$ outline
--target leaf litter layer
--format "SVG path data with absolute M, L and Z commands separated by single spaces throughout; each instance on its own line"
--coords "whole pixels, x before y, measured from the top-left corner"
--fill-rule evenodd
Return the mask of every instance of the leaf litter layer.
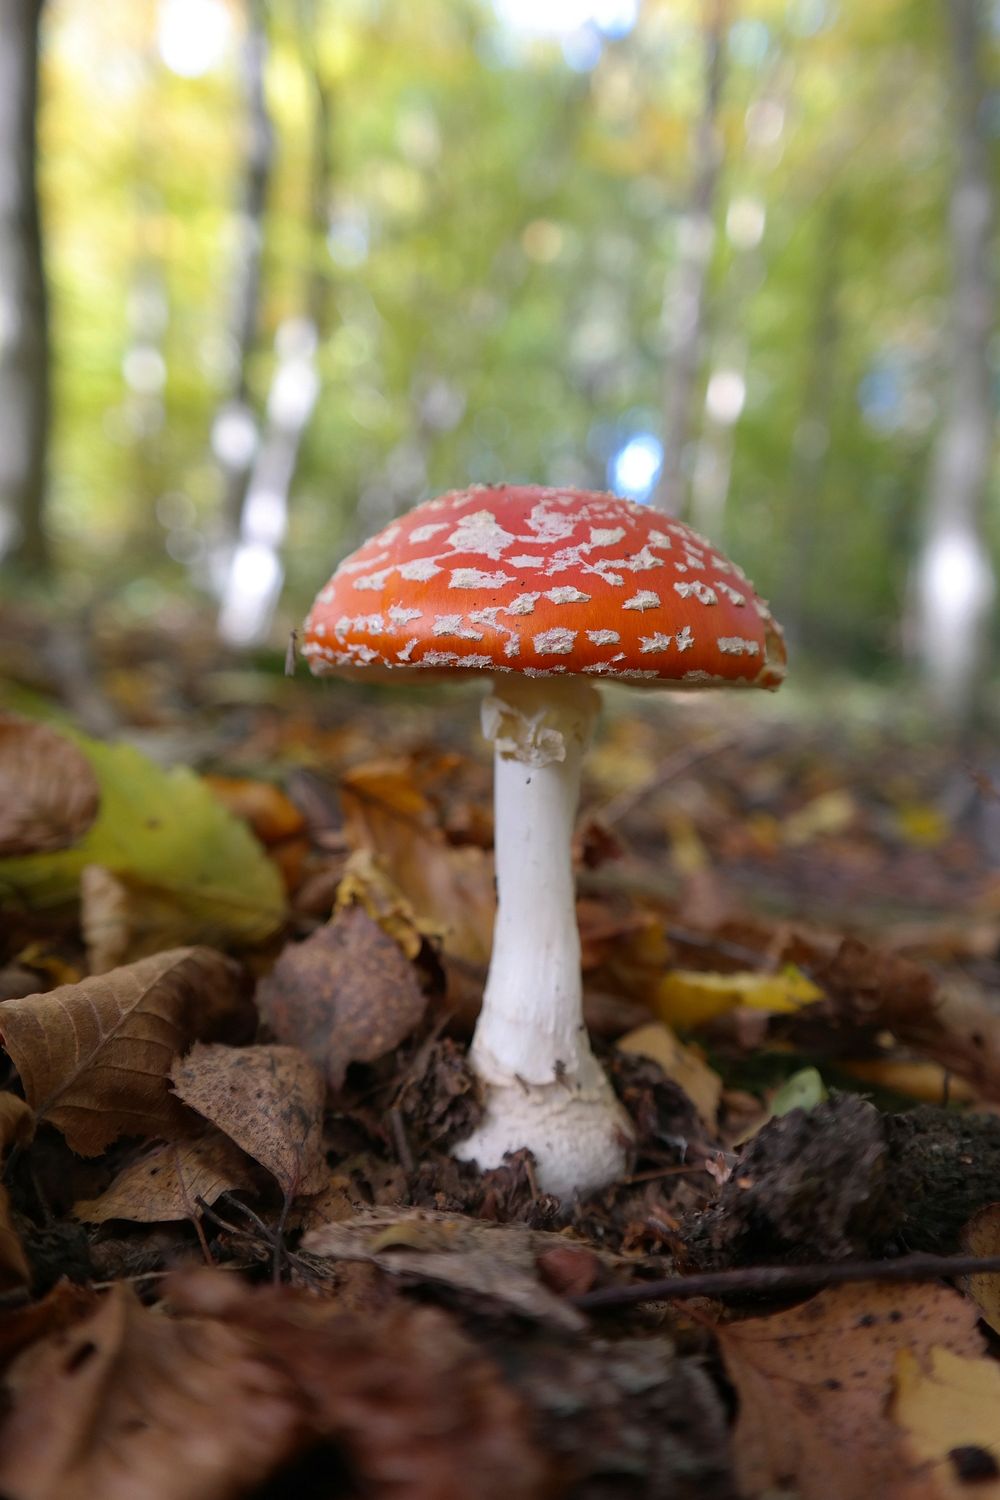
M 493 917 L 489 766 L 469 736 L 419 703 L 408 718 L 353 696 L 319 699 L 289 686 L 282 720 L 240 708 L 204 778 L 147 773 L 139 759 L 36 725 L 11 733 L 0 761 L 0 802 L 25 809 L 5 825 L 0 1021 L 5 1067 L 0 1095 L 0 1489 L 15 1500 L 84 1495 L 450 1497 L 801 1496 L 805 1500 L 1000 1494 L 995 1275 L 945 1276 L 940 1257 L 1000 1255 L 1000 1031 L 995 839 L 988 770 L 899 742 L 859 756 L 848 739 L 792 726 L 740 738 L 706 713 L 636 710 L 610 720 L 597 751 L 576 844 L 587 1021 L 638 1138 L 628 1178 L 586 1202 L 563 1203 L 539 1193 L 527 1152 L 485 1175 L 449 1156 L 480 1110 L 464 1054 L 484 977 Z M 166 816 L 206 831 L 190 866 L 179 828 L 154 847 L 133 823 L 143 799 Z M 713 1300 L 656 1289 L 707 1274 Z M 130 795 L 104 795 L 115 765 Z M 851 1283 L 861 1261 L 882 1278 Z

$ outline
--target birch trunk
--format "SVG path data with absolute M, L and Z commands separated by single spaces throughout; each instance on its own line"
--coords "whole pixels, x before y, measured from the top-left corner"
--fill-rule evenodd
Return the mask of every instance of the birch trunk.
M 984 20 L 979 0 L 944 0 L 951 47 L 956 165 L 949 216 L 952 269 L 949 376 L 945 390 L 942 422 L 931 460 L 923 542 L 915 573 L 915 644 L 929 700 L 937 716 L 959 729 L 972 717 L 985 666 L 987 634 L 996 585 L 983 533 L 993 458 L 994 422 L 988 351 L 995 327 L 995 294 L 991 264 L 995 207 L 982 110 L 981 50 Z
M 48 307 L 36 173 L 39 84 L 39 31 L 43 0 L 0 0 L 0 551 L 24 570 L 44 575 L 50 563 L 45 517 L 47 447 L 50 418 Z

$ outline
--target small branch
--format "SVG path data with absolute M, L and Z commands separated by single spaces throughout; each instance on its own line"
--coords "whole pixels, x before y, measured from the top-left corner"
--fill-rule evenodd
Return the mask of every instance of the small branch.
M 819 1265 L 760 1267 L 670 1277 L 648 1282 L 602 1288 L 570 1299 L 574 1306 L 587 1311 L 651 1301 L 691 1299 L 701 1297 L 723 1298 L 751 1293 L 818 1291 L 834 1286 L 868 1281 L 889 1283 L 929 1281 L 941 1278 L 982 1274 L 1000 1274 L 1000 1257 L 952 1256 L 913 1254 L 892 1261 L 876 1260 Z

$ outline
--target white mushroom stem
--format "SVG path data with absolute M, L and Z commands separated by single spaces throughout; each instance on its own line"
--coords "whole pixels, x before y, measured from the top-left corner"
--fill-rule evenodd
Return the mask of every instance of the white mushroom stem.
M 579 679 L 511 679 L 500 684 L 483 705 L 483 732 L 495 745 L 495 832 L 498 905 L 491 965 L 471 1052 L 472 1065 L 484 1085 L 485 1115 L 479 1127 L 455 1152 L 485 1169 L 500 1165 L 505 1154 L 528 1146 L 535 1156 L 539 1187 L 563 1198 L 600 1188 L 622 1174 L 630 1135 L 629 1123 L 591 1049 L 582 1016 L 582 985 L 571 848 L 582 763 L 600 701 L 594 687 Z

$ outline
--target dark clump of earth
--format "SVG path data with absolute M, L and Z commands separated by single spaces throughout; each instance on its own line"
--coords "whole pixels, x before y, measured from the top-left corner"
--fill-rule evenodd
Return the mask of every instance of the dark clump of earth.
M 682 1230 L 688 1264 L 701 1269 L 722 1269 L 740 1265 L 822 1262 L 923 1252 L 946 1254 L 959 1251 L 962 1228 L 979 1208 L 997 1199 L 1000 1180 L 1000 1118 L 925 1106 L 904 1114 L 885 1114 L 856 1096 L 836 1095 L 810 1111 L 798 1109 L 768 1123 L 740 1153 L 714 1205 L 688 1214 Z

